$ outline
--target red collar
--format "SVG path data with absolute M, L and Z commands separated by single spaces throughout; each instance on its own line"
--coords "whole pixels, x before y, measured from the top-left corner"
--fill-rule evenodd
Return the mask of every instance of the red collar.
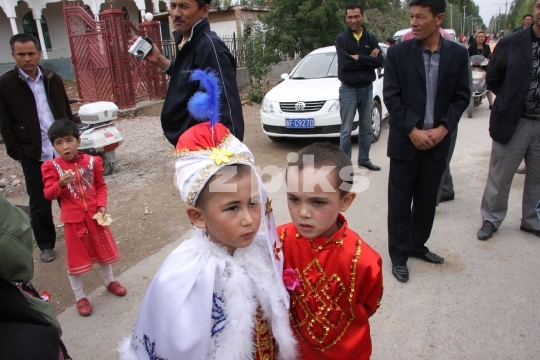
M 311 239 L 305 238 L 314 250 L 318 251 L 334 246 L 338 246 L 342 244 L 344 240 L 345 236 L 345 232 L 348 225 L 346 220 L 343 215 L 339 212 L 337 220 L 341 225 L 339 229 L 329 238 L 321 236 Z M 298 231 L 295 226 L 294 228 L 297 239 L 304 238 Z

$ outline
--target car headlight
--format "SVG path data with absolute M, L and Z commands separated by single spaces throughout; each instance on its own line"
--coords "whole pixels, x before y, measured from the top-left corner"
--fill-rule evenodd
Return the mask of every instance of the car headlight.
M 263 100 L 262 104 L 261 111 L 265 113 L 273 114 L 274 112 L 273 104 L 265 97 Z
M 335 101 L 331 106 L 329 110 L 329 112 L 335 112 L 340 110 L 340 104 L 339 100 L 335 100 Z

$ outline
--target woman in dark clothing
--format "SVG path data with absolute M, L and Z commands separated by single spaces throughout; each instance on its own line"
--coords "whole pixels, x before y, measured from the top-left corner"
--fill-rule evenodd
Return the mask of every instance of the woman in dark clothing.
M 486 42 L 486 36 L 483 30 L 478 30 L 475 37 L 476 41 L 471 44 L 468 49 L 469 56 L 482 55 L 486 58 L 491 58 L 491 50 L 490 46 Z M 493 102 L 492 95 L 491 91 L 488 91 L 486 95 L 488 99 L 489 105 L 489 109 L 491 110 Z M 482 66 L 483 69 L 487 71 L 487 66 Z

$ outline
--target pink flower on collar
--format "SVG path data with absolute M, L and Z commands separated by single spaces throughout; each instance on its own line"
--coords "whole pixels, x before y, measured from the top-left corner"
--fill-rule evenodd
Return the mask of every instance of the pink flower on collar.
M 286 289 L 293 291 L 299 286 L 301 285 L 301 281 L 297 274 L 295 270 L 291 268 L 290 268 L 283 270 L 283 282 Z

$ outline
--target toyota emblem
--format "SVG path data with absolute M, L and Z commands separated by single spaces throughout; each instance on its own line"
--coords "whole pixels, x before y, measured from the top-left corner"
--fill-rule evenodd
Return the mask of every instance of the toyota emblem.
M 297 111 L 301 111 L 304 110 L 305 106 L 305 103 L 303 102 L 298 102 L 295 104 L 295 108 Z
M 108 116 L 108 110 L 105 110 L 104 113 L 105 116 Z

